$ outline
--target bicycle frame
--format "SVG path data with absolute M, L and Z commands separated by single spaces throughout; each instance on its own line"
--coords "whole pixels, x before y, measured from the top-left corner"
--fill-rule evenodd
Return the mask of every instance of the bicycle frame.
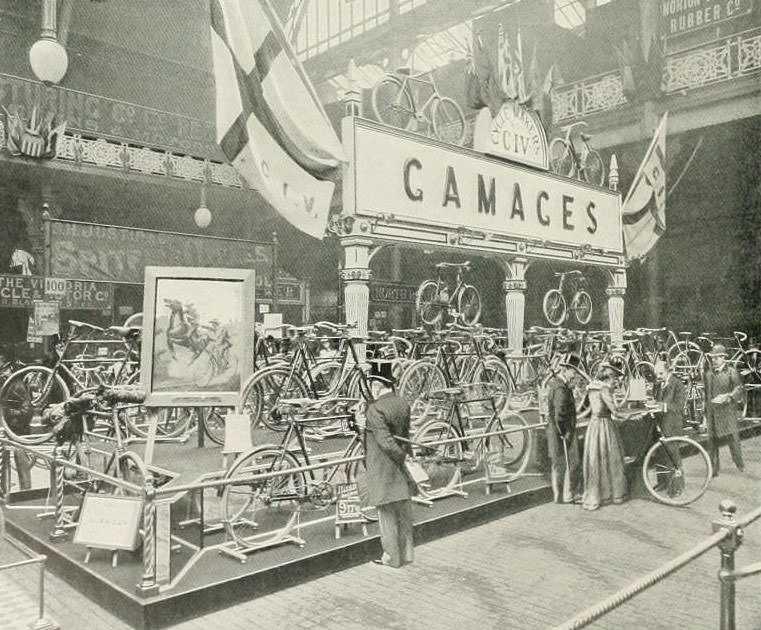
M 433 78 L 432 72 L 428 71 L 414 75 L 397 72 L 393 75 L 402 80 L 402 93 L 407 92 L 413 107 L 413 111 L 416 118 L 423 118 L 430 123 L 431 119 L 425 113 L 435 101 L 439 99 L 438 91 Z M 413 90 L 411 86 L 412 83 L 427 86 L 433 91 L 421 107 L 419 106 Z

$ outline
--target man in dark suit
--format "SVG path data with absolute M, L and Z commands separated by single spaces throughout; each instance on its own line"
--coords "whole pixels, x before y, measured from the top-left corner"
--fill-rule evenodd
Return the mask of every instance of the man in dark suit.
M 548 384 L 547 435 L 548 451 L 551 462 L 551 483 L 555 503 L 577 503 L 581 501 L 583 482 L 581 472 L 581 462 L 576 431 L 576 405 L 571 384 L 572 380 L 578 376 L 579 356 L 569 355 L 559 365 L 560 369 Z
M 413 526 L 411 498 L 414 484 L 409 479 L 405 466 L 405 459 L 412 454 L 409 441 L 410 409 L 406 401 L 394 392 L 394 380 L 391 361 L 372 361 L 371 366 L 370 383 L 374 401 L 368 405 L 366 414 L 365 457 L 367 472 L 367 486 L 368 504 L 377 506 L 383 556 L 374 563 L 394 567 L 413 562 Z
M 669 365 L 664 359 L 655 363 L 655 370 L 656 382 L 654 390 L 654 399 L 661 404 L 658 410 L 660 417 L 660 427 L 665 437 L 679 436 L 684 434 L 684 410 L 686 399 L 686 389 L 681 380 L 669 369 Z M 684 478 L 675 476 L 669 479 L 658 479 L 658 485 L 666 488 L 670 495 L 675 496 L 682 492 L 684 488 Z M 681 456 L 678 446 L 672 446 L 668 448 L 671 460 L 667 465 L 681 466 Z
M 704 377 L 706 420 L 708 431 L 708 449 L 715 477 L 719 472 L 719 446 L 721 441 L 728 440 L 731 456 L 738 470 L 744 471 L 744 464 L 739 436 L 738 415 L 745 393 L 743 382 L 735 369 L 727 363 L 726 346 L 717 343 L 707 355 L 711 364 Z

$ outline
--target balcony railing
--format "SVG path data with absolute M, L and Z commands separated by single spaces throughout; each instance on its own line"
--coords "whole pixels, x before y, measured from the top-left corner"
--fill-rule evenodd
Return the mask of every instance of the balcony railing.
M 735 79 L 761 72 L 761 28 L 750 30 L 665 57 L 660 89 L 666 95 Z M 617 108 L 629 103 L 623 91 L 622 71 L 616 70 L 557 88 L 552 94 L 554 121 L 563 121 Z

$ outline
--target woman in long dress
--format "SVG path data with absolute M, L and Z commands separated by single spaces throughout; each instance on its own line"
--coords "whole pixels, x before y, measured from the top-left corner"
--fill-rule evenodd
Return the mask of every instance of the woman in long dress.
M 625 500 L 627 493 L 627 484 L 625 474 L 623 452 L 619 430 L 613 417 L 616 407 L 612 392 L 612 386 L 616 371 L 610 364 L 601 366 L 596 379 L 589 383 L 588 389 L 591 412 L 591 418 L 586 431 L 583 459 L 584 490 L 582 504 L 585 510 L 594 510 L 607 503 L 620 503 Z

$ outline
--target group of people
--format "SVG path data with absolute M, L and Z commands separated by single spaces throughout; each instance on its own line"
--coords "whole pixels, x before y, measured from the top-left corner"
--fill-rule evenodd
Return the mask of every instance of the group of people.
M 580 360 L 577 355 L 568 355 L 560 364 L 560 370 L 549 383 L 547 411 L 547 438 L 553 499 L 558 503 L 580 503 L 584 509 L 595 510 L 604 504 L 624 502 L 628 493 L 623 445 L 618 425 L 619 409 L 613 397 L 614 381 L 624 375 L 622 370 L 610 361 L 602 363 L 587 387 L 591 415 L 584 437 L 583 453 L 579 447 L 576 411 L 572 382 L 578 375 Z M 703 376 L 707 445 L 714 477 L 720 473 L 719 446 L 726 441 L 737 470 L 744 471 L 738 424 L 738 410 L 744 395 L 743 383 L 737 372 L 727 361 L 727 351 L 723 345 L 717 344 L 708 355 L 707 368 Z M 665 437 L 683 435 L 686 388 L 680 378 L 671 371 L 666 357 L 655 364 L 655 382 L 653 392 L 661 430 Z M 673 484 L 668 491 L 679 493 L 678 480 L 668 480 Z M 679 462 L 680 453 L 674 452 L 670 456 Z

